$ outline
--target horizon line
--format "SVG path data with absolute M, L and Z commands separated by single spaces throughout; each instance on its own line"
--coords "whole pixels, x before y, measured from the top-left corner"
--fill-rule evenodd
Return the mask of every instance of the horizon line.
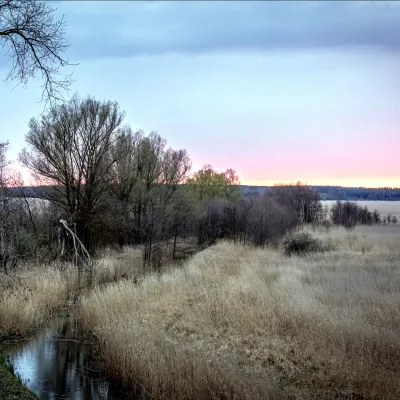
M 340 188 L 347 189 L 366 189 L 375 190 L 373 189 L 380 190 L 384 189 L 395 190 L 400 190 L 400 186 L 352 186 L 354 185 L 345 186 L 337 184 L 336 185 L 328 184 L 309 184 L 305 182 L 300 181 L 302 185 L 312 187 Z M 251 184 L 240 182 L 237 186 L 257 187 L 262 188 L 271 188 L 277 185 L 290 186 L 294 186 L 297 182 L 292 183 L 280 182 L 276 182 L 273 184 L 263 184 L 265 185 L 257 184 Z M 17 188 L 35 188 L 56 186 L 58 185 L 48 185 L 44 184 L 40 185 L 36 185 L 12 186 L 10 187 Z M 179 184 L 185 184 L 184 182 Z

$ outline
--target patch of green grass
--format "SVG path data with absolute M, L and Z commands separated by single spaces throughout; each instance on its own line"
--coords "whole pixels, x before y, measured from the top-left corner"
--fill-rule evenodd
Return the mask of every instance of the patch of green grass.
M 38 400 L 38 397 L 22 384 L 22 381 L 20 377 L 15 376 L 13 367 L 5 362 L 5 359 L 3 354 L 0 349 L 0 400 Z

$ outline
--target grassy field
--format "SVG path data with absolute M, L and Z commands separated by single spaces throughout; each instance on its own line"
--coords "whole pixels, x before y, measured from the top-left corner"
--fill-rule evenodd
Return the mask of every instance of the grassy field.
M 400 399 L 400 226 L 372 226 L 358 228 L 350 234 L 336 228 L 329 233 L 315 233 L 324 241 L 329 241 L 336 246 L 336 251 L 286 259 L 281 250 L 247 248 L 223 242 L 196 255 L 182 267 L 174 269 L 160 276 L 150 275 L 137 285 L 129 280 L 97 289 L 81 299 L 78 316 L 81 324 L 98 338 L 99 349 L 107 364 L 110 375 L 158 399 L 202 399 L 219 398 L 234 399 Z
M 47 325 L 50 319 L 63 308 L 74 303 L 80 293 L 88 289 L 88 282 L 84 280 L 78 281 L 77 269 L 72 265 L 56 263 L 48 266 L 36 266 L 28 264 L 9 274 L 0 273 L 0 338 L 12 336 L 29 336 L 36 330 Z M 142 267 L 142 252 L 138 249 L 126 249 L 123 254 L 108 252 L 94 263 L 94 280 L 93 285 L 101 285 L 122 279 L 136 279 L 143 274 Z
M 379 211 L 382 217 L 386 216 L 390 213 L 391 215 L 395 215 L 400 222 L 400 201 L 355 201 L 361 206 L 367 206 L 370 211 L 377 210 Z M 322 201 L 322 204 L 331 207 L 336 201 L 331 200 Z
M 123 254 L 107 252 L 97 261 L 95 267 L 94 287 L 88 289 L 84 282 L 78 283 L 76 271 L 72 266 L 56 265 L 33 268 L 28 265 L 17 273 L 1 277 L 0 304 L 0 336 L 20 335 L 29 336 L 37 329 L 47 325 L 52 316 L 69 304 L 75 304 L 76 327 L 82 335 L 91 332 L 98 340 L 98 349 L 106 364 L 109 375 L 123 384 L 156 399 L 400 399 L 400 315 L 400 224 L 358 227 L 352 232 L 333 227 L 328 233 L 317 230 L 311 233 L 335 250 L 330 252 L 287 258 L 281 248 L 254 249 L 223 242 L 197 254 L 179 267 L 171 268 L 162 274 L 143 275 L 140 249 L 126 249 Z M 8 385 L 9 376 L 4 368 L 0 372 L 0 384 Z

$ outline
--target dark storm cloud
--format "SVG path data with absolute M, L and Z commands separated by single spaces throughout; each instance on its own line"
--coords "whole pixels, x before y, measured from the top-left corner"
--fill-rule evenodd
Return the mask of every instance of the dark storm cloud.
M 75 3 L 62 3 L 59 11 L 64 13 L 68 23 L 68 35 L 72 45 L 70 50 L 72 56 L 83 58 L 108 57 L 129 57 L 137 55 L 152 55 L 172 53 L 198 54 L 212 52 L 257 50 L 304 49 L 361 46 L 375 46 L 394 51 L 400 50 L 400 2 L 210 2 L 148 2 L 86 3 L 84 7 Z

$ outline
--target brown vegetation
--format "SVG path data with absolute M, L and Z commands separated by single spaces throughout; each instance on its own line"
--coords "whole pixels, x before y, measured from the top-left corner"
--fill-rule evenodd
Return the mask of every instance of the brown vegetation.
M 399 230 L 393 235 L 385 235 L 384 227 L 370 226 L 349 234 L 342 230 L 334 230 L 332 234 L 317 233 L 323 243 L 329 241 L 335 245 L 336 251 L 286 258 L 281 250 L 248 248 L 224 241 L 196 255 L 182 268 L 176 268 L 160 276 L 149 275 L 138 286 L 128 281 L 97 289 L 80 300 L 79 318 L 85 329 L 94 333 L 98 339 L 100 352 L 107 362 L 110 375 L 156 398 L 250 398 L 397 399 L 400 395 L 399 383 L 400 342 L 398 337 L 400 297 Z
M 123 279 L 136 279 L 143 273 L 141 259 L 142 253 L 140 249 L 125 249 L 124 253 L 115 254 L 109 251 L 94 262 L 94 277 L 93 282 L 86 282 L 78 279 L 78 272 L 74 265 L 65 263 L 53 263 L 48 266 L 35 266 L 29 263 L 10 274 L 0 274 L 0 336 L 28 336 L 38 329 L 47 325 L 52 317 L 64 307 L 72 304 L 76 299 L 78 295 L 88 288 L 89 284 L 98 285 Z
M 364 207 L 368 207 L 369 210 L 377 210 L 380 214 L 382 218 L 389 214 L 397 217 L 397 219 L 400 219 L 400 201 L 365 200 L 366 201 L 360 200 L 355 201 L 359 206 Z M 326 200 L 321 203 L 326 207 L 330 209 L 337 202 L 332 200 Z
M 263 196 L 242 198 L 238 189 L 239 178 L 232 168 L 220 173 L 207 166 L 190 177 L 191 161 L 185 149 L 172 149 L 158 133 L 133 132 L 125 123 L 118 103 L 74 96 L 69 102 L 56 104 L 71 83 L 71 78 L 56 79 L 58 71 L 69 63 L 62 55 L 68 47 L 64 35 L 64 21 L 54 18 L 51 6 L 37 0 L 0 0 L 0 42 L 7 47 L 13 62 L 8 78 L 24 84 L 39 73 L 44 80 L 43 95 L 51 108 L 30 122 L 26 148 L 20 154 L 20 161 L 46 186 L 35 194 L 50 201 L 36 207 L 26 197 L 20 177 L 12 171 L 6 156 L 7 142 L 0 143 L 0 336 L 27 336 L 49 323 L 53 316 L 67 306 L 78 304 L 75 327 L 79 333 L 94 335 L 110 376 L 143 396 L 159 399 L 400 399 L 400 260 L 400 231 L 397 224 L 400 215 L 375 211 L 351 202 L 337 202 L 329 212 L 314 189 L 304 184 L 276 185 Z M 213 245 L 180 266 L 165 269 L 165 263 L 180 258 L 179 243 L 186 245 L 186 252 Z M 0 365 L 0 392 L 9 387 L 10 377 Z M 78 238 L 87 258 L 79 261 L 76 243 Z M 88 274 L 80 274 L 86 261 Z

